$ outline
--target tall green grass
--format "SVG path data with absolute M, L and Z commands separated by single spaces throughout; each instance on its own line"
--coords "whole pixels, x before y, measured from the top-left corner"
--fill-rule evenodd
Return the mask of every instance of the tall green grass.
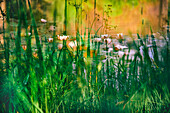
M 134 39 L 133 45 L 137 52 L 134 56 L 134 59 L 130 59 L 129 55 L 114 59 L 116 55 L 115 51 L 109 54 L 106 48 L 106 62 L 104 62 L 101 48 L 101 44 L 105 43 L 107 49 L 108 47 L 107 42 L 90 42 L 95 38 L 91 36 L 92 27 L 88 29 L 88 40 L 85 40 L 86 32 L 83 39 L 78 32 L 76 36 L 77 46 L 76 51 L 72 51 L 67 47 L 66 42 L 68 40 L 63 40 L 63 47 L 61 50 L 57 49 L 55 41 L 52 44 L 52 50 L 48 49 L 49 45 L 46 49 L 46 55 L 42 51 L 42 47 L 40 42 L 36 24 L 31 6 L 30 1 L 28 0 L 29 9 L 31 17 L 31 25 L 33 28 L 32 36 L 35 36 L 37 52 L 38 56 L 36 58 L 32 53 L 36 51 L 32 48 L 31 41 L 31 36 L 28 36 L 28 25 L 27 16 L 25 12 L 26 8 L 26 2 L 19 0 L 19 9 L 18 14 L 19 18 L 15 46 L 8 51 L 8 47 L 6 47 L 4 55 L 9 56 L 9 62 L 4 63 L 8 63 L 9 67 L 5 67 L 6 69 L 1 76 L 0 92 L 1 102 L 0 104 L 1 112 L 29 112 L 36 113 L 51 112 L 49 113 L 58 112 L 101 112 L 168 112 L 170 100 L 168 84 L 169 72 L 168 57 L 169 59 L 169 43 L 166 39 L 166 46 L 160 51 L 158 51 L 158 47 L 154 35 L 151 34 L 152 41 L 153 57 L 155 59 L 151 59 L 148 53 L 149 49 L 143 38 L 138 33 L 139 45 Z M 21 29 L 26 29 L 26 35 L 25 38 L 27 46 L 26 52 L 21 48 L 23 37 L 21 37 Z M 56 8 L 54 11 L 54 27 L 56 24 Z M 86 46 L 88 50 L 79 50 L 80 46 Z M 139 49 L 143 45 L 143 53 L 142 55 Z M 56 39 L 56 35 L 54 31 L 52 35 L 54 39 Z M 87 51 L 87 57 L 82 56 Z M 91 58 L 91 52 L 93 49 L 92 56 Z M 12 53 L 13 49 L 16 53 Z M 8 76 L 4 73 L 8 72 Z M 94 32 L 97 34 L 98 30 Z M 23 24 L 24 28 L 21 28 Z M 8 60 L 6 56 L 6 60 Z

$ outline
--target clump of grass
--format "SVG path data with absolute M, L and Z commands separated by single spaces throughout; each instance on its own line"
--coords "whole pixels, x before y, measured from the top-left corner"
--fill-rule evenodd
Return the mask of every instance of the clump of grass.
M 168 112 L 169 104 L 169 91 L 168 86 L 169 70 L 168 72 L 169 64 L 167 66 L 169 54 L 168 41 L 164 48 L 159 53 L 157 44 L 153 35 L 151 35 L 152 39 L 152 45 L 149 49 L 142 37 L 138 33 L 139 44 L 134 40 L 134 46 L 137 52 L 135 54 L 133 59 L 129 59 L 129 55 L 124 55 L 121 58 L 115 57 L 116 53 L 113 46 L 113 50 L 110 54 L 106 48 L 106 58 L 103 58 L 101 44 L 105 44 L 108 49 L 108 42 L 90 42 L 94 37 L 91 36 L 92 27 L 88 29 L 88 40 L 85 41 L 86 31 L 84 35 L 84 39 L 78 34 L 76 35 L 77 47 L 75 51 L 67 47 L 67 39 L 62 41 L 63 46 L 61 50 L 56 48 L 56 35 L 54 30 L 53 37 L 52 49 L 50 49 L 50 42 L 45 44 L 49 44 L 46 49 L 45 54 L 43 54 L 36 25 L 32 11 L 30 1 L 28 0 L 28 3 L 31 16 L 31 25 L 33 28 L 36 41 L 36 47 L 38 50 L 37 56 L 34 55 L 32 46 L 31 45 L 31 38 L 28 34 L 28 26 L 27 17 L 25 11 L 26 7 L 26 3 L 20 0 L 19 1 L 20 10 L 18 11 L 19 19 L 16 40 L 15 47 L 14 49 L 16 54 L 11 53 L 6 49 L 5 55 L 10 53 L 8 65 L 9 65 L 8 71 L 8 75 L 7 77 L 4 70 L 3 73 L 0 86 L 1 88 L 0 92 L 1 102 L 0 104 L 1 112 L 72 112 Z M 21 46 L 21 41 L 22 39 L 21 35 L 22 21 L 26 32 L 26 55 Z M 56 8 L 54 14 L 54 27 L 56 24 L 55 22 L 56 18 Z M 82 46 L 86 46 L 88 50 L 79 50 Z M 149 52 L 151 48 L 153 56 L 152 58 Z M 94 33 L 96 38 L 97 33 L 101 27 Z M 87 51 L 87 57 L 82 55 Z M 24 18 L 20 17 L 24 14 Z M 5 60 L 8 60 L 7 56 Z

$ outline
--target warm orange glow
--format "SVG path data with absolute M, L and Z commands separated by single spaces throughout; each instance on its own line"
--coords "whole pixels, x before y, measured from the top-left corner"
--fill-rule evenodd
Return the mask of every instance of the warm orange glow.
M 22 47 L 25 51 L 27 48 L 27 46 L 26 45 L 22 45 Z
M 38 54 L 35 52 L 33 52 L 33 56 L 36 58 L 38 58 Z
M 92 59 L 94 52 L 96 57 L 97 55 L 97 51 L 95 50 L 90 50 L 90 56 Z M 87 52 L 84 52 L 83 55 L 86 59 L 87 57 Z

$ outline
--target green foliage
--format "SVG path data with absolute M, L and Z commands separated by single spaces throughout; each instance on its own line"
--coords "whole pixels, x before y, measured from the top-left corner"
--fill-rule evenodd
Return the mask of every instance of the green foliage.
M 3 69 L 0 76 L 0 112 L 22 112 L 20 113 L 29 112 L 35 113 L 42 112 L 65 112 L 69 113 L 76 112 L 106 112 L 110 113 L 117 112 L 169 112 L 169 106 L 170 100 L 168 84 L 169 72 L 169 51 L 168 40 L 164 40 L 166 43 L 160 52 L 158 49 L 157 43 L 153 34 L 151 34 L 152 42 L 153 47 L 148 48 L 145 39 L 147 37 L 142 37 L 137 33 L 139 43 L 133 39 L 133 45 L 137 52 L 135 53 L 134 58 L 130 58 L 130 56 L 123 55 L 122 58 L 115 57 L 116 54 L 113 50 L 110 54 L 106 48 L 106 54 L 102 55 L 101 44 L 106 43 L 105 47 L 108 48 L 108 42 L 93 42 L 92 40 L 97 37 L 97 33 L 101 27 L 97 28 L 94 38 L 91 34 L 92 27 L 88 28 L 88 40 L 85 40 L 86 33 L 85 31 L 84 38 L 77 33 L 76 39 L 77 43 L 77 47 L 76 50 L 68 47 L 66 41 L 68 40 L 58 41 L 55 32 L 49 35 L 54 38 L 53 43 L 44 41 L 42 44 L 39 38 L 43 34 L 39 34 L 38 27 L 35 21 L 31 6 L 28 0 L 29 9 L 31 17 L 31 26 L 30 31 L 34 30 L 33 34 L 28 37 L 28 23 L 26 13 L 25 14 L 26 3 L 19 0 L 20 9 L 18 13 L 19 20 L 17 30 L 16 41 L 14 48 L 10 48 L 10 51 L 6 50 L 5 55 L 9 53 L 9 68 L 3 64 L 7 62 L 0 62 Z M 22 47 L 22 41 L 25 39 L 27 47 L 26 52 Z M 26 36 L 21 37 L 22 28 L 26 30 Z M 31 45 L 31 38 L 34 37 L 36 41 L 35 45 Z M 57 12 L 55 7 L 54 14 L 54 26 L 55 24 Z M 149 49 L 153 49 L 153 57 L 152 59 L 149 53 Z M 62 49 L 58 49 L 57 43 L 63 44 Z M 87 47 L 87 50 L 80 50 L 80 47 Z M 143 47 L 143 53 L 140 52 L 140 47 Z M 34 46 L 39 50 L 34 51 Z M 87 52 L 87 57 L 82 55 Z M 24 28 L 21 27 L 23 22 Z M 24 15 L 23 19 L 20 15 Z M 46 33 L 43 37 L 47 37 Z

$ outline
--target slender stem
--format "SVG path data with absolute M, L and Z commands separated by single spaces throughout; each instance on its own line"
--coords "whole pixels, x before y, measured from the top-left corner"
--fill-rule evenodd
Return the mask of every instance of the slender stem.
M 34 32 L 36 40 L 36 45 L 38 49 L 38 55 L 40 67 L 42 71 L 41 73 L 43 74 L 44 72 L 43 59 L 42 51 L 41 47 L 38 33 L 36 24 L 32 11 L 31 5 L 29 0 L 28 0 L 29 10 L 30 8 L 31 19 L 34 30 Z
M 67 0 L 65 0 L 65 11 L 64 16 L 65 14 L 64 25 L 64 35 L 67 35 Z

